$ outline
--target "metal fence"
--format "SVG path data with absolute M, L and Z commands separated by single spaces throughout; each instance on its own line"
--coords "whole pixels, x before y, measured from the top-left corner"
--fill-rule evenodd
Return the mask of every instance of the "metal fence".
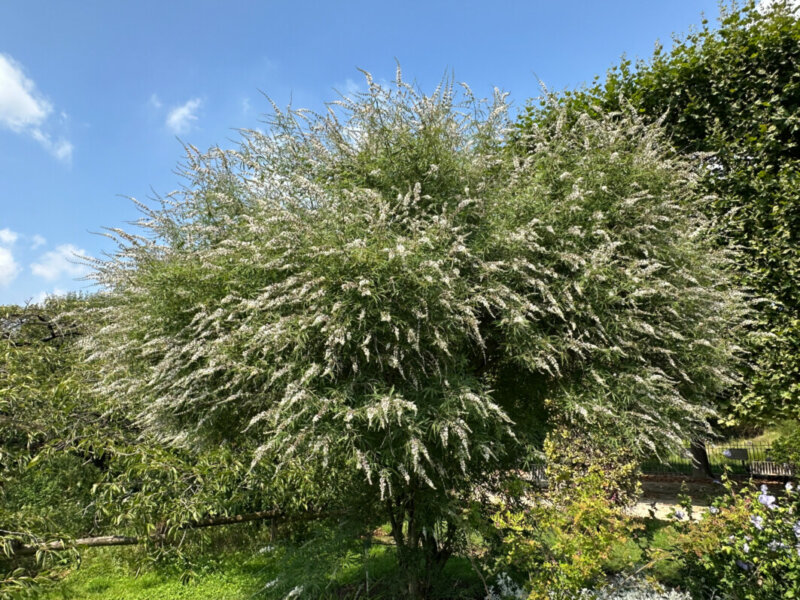
M 770 456 L 770 444 L 745 442 L 741 443 L 710 443 L 705 445 L 713 473 L 720 474 L 727 469 L 734 475 L 745 475 L 757 477 L 794 477 L 797 473 L 797 468 L 791 464 L 773 461 Z M 641 466 L 642 473 L 649 474 L 668 474 L 691 475 L 693 470 L 691 456 L 687 445 L 685 454 L 672 454 L 665 457 L 661 461 L 655 458 L 643 462 Z
M 760 477 L 792 478 L 800 476 L 800 466 L 771 460 L 769 444 L 747 442 L 735 443 L 709 443 L 705 445 L 713 474 L 720 475 L 726 471 L 734 475 Z M 685 453 L 676 453 L 665 456 L 660 460 L 654 457 L 641 463 L 640 469 L 643 474 L 654 475 L 692 475 L 693 471 L 691 454 L 690 456 L 688 443 Z M 533 482 L 542 485 L 546 485 L 545 462 L 540 462 L 531 466 L 530 475 Z

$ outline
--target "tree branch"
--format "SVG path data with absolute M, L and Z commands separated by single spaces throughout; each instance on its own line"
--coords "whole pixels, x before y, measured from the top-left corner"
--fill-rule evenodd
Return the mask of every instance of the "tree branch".
M 15 546 L 12 542 L 10 557 L 29 556 L 41 551 L 63 551 L 79 547 L 89 547 L 135 545 L 141 544 L 149 541 L 163 541 L 164 533 L 147 536 L 128 536 L 114 535 L 80 538 L 69 541 L 61 540 L 38 544 L 20 544 Z M 189 522 L 179 526 L 177 530 L 186 530 L 234 524 L 269 519 L 278 519 L 288 522 L 293 522 L 320 519 L 343 515 L 345 511 L 331 511 L 290 515 L 276 510 L 272 511 L 261 511 L 237 515 L 213 517 Z

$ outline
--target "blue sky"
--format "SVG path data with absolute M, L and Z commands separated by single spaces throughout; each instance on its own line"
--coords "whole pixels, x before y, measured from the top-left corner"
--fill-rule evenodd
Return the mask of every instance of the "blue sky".
M 685 32 L 705 14 L 717 15 L 717 0 L 596 0 L 457 2 L 303 1 L 91 1 L 71 2 L 28 0 L 0 3 L 0 304 L 40 299 L 43 294 L 88 288 L 81 267 L 73 262 L 74 253 L 95 256 L 114 250 L 109 240 L 93 233 L 105 227 L 121 227 L 138 216 L 127 196 L 144 199 L 156 192 L 163 195 L 182 185 L 174 170 L 183 153 L 179 139 L 203 149 L 214 144 L 231 146 L 239 128 L 256 127 L 269 106 L 261 91 L 283 105 L 316 108 L 363 83 L 357 66 L 379 78 L 392 79 L 397 58 L 406 76 L 430 91 L 446 72 L 486 96 L 495 85 L 508 92 L 516 108 L 540 93 L 537 76 L 552 90 L 579 85 L 602 73 L 622 55 L 647 57 L 657 39 L 668 43 L 672 32 Z

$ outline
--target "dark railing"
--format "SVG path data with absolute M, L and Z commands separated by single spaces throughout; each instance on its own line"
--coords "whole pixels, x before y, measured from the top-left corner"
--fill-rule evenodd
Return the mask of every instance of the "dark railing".
M 722 443 L 706 443 L 706 449 L 712 471 L 717 476 L 726 471 L 733 475 L 759 477 L 791 478 L 800 476 L 800 466 L 774 460 L 770 457 L 770 444 L 743 442 L 724 442 Z M 656 457 L 643 461 L 640 467 L 642 473 L 648 475 L 681 475 L 688 476 L 693 474 L 692 459 L 687 445 L 685 453 L 675 453 L 664 456 L 660 460 Z M 531 466 L 530 475 L 533 481 L 540 485 L 546 484 L 545 465 L 543 461 Z
M 727 468 L 733 475 L 747 475 L 757 477 L 794 477 L 797 473 L 797 468 L 787 463 L 777 462 L 770 458 L 770 444 L 746 442 L 738 442 L 724 443 L 706 443 L 706 449 L 712 471 L 716 474 L 722 474 Z M 662 461 L 655 458 L 643 462 L 641 466 L 642 474 L 667 474 L 690 475 L 693 471 L 691 455 L 687 446 L 685 454 L 674 453 L 664 457 Z

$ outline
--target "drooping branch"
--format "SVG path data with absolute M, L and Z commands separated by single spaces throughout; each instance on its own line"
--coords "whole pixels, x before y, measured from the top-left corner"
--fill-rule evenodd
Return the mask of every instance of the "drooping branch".
M 12 545 L 10 554 L 12 557 L 19 556 L 28 556 L 36 554 L 38 552 L 63 551 L 79 547 L 89 547 L 112 546 L 135 545 L 142 543 L 147 539 L 142 537 L 111 535 L 84 538 L 80 538 L 70 541 L 53 541 L 41 544 L 27 545 Z M 159 536 L 151 536 L 154 538 Z
M 38 312 L 28 310 L 24 312 L 5 314 L 0 321 L 0 338 L 15 347 L 32 346 L 36 344 L 48 343 L 56 340 L 80 336 L 81 332 L 76 324 L 71 323 L 66 326 L 58 325 L 51 316 Z M 18 331 L 25 326 L 38 326 L 46 328 L 46 332 L 39 336 L 34 336 L 30 339 L 18 339 Z
M 148 536 L 132 536 L 112 535 L 80 538 L 66 541 L 60 540 L 37 544 L 26 544 L 12 545 L 9 555 L 13 557 L 34 555 L 38 552 L 58 552 L 80 547 L 91 547 L 137 545 L 152 541 L 164 541 L 164 534 L 155 534 Z M 271 511 L 260 511 L 238 515 L 213 517 L 189 522 L 179 526 L 177 530 L 187 530 L 272 519 L 287 522 L 296 522 L 328 518 L 343 515 L 344 511 L 313 512 L 290 515 L 278 510 Z

